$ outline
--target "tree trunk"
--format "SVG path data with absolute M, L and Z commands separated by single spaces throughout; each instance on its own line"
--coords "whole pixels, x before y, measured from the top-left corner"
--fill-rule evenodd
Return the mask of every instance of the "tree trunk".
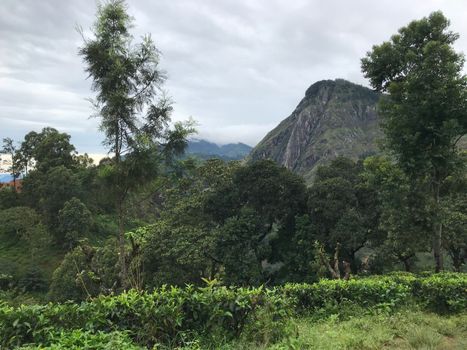
M 411 270 L 411 265 L 409 260 L 410 258 L 406 259 L 404 259 L 403 262 L 404 268 L 406 272 L 410 272 Z
M 340 245 L 341 244 L 337 243 L 335 251 L 333 265 L 335 266 L 331 266 L 322 247 L 318 250 L 319 257 L 321 261 L 322 264 L 327 268 L 331 275 L 333 279 L 339 279 L 341 278 L 340 274 L 338 258 L 339 254 Z
M 117 176 L 116 181 L 116 206 L 118 226 L 119 255 L 120 271 L 121 277 L 121 283 L 124 290 L 128 288 L 128 277 L 126 257 L 125 241 L 124 232 L 124 217 L 123 200 L 124 202 L 123 194 L 123 190 L 121 184 L 120 163 L 121 159 L 120 149 L 121 151 L 121 131 L 119 127 L 118 120 L 117 125 L 118 130 L 115 141 L 115 160 Z
M 120 200 L 117 200 L 117 210 L 118 230 L 119 252 L 119 260 L 121 271 L 121 281 L 123 289 L 127 288 L 128 277 L 126 259 L 125 239 L 124 234 L 124 221 L 123 206 Z
M 443 258 L 441 249 L 442 231 L 442 224 L 439 224 L 438 227 L 436 234 L 434 238 L 433 248 L 435 263 L 435 272 L 439 272 L 443 270 L 444 269 Z
M 464 263 L 464 258 L 462 249 L 456 249 L 452 247 L 449 247 L 449 253 L 452 260 L 453 266 L 455 271 L 457 272 L 461 272 L 461 268 Z

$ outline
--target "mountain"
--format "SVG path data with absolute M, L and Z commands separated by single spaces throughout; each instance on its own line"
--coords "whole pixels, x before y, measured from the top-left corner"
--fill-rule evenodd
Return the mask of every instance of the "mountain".
M 242 143 L 233 143 L 222 145 L 220 146 L 214 143 L 204 140 L 196 139 L 189 141 L 187 149 L 185 154 L 196 156 L 200 158 L 205 159 L 209 158 L 216 157 L 226 160 L 239 160 L 245 158 L 251 151 L 252 147 Z
M 319 81 L 309 87 L 306 92 L 304 97 L 293 112 L 275 128 L 267 134 L 264 138 L 252 151 L 249 160 L 271 159 L 297 173 L 303 175 L 309 184 L 312 180 L 314 171 L 318 165 L 325 164 L 330 160 L 340 155 L 356 159 L 377 152 L 376 140 L 381 136 L 376 106 L 381 95 L 367 88 L 342 79 Z

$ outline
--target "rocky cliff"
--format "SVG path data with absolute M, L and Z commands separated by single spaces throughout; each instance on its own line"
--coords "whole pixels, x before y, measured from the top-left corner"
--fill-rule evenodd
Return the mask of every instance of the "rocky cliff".
M 308 183 L 312 180 L 317 165 L 323 164 L 339 155 L 345 156 L 355 159 L 375 153 L 377 149 L 377 139 L 382 135 L 378 125 L 378 116 L 376 112 L 376 105 L 379 99 L 379 94 L 365 87 L 341 79 L 320 81 L 310 86 L 305 95 L 291 115 L 280 123 L 277 127 L 267 134 L 263 140 L 253 149 L 249 156 L 250 160 L 265 159 L 271 159 L 304 176 Z

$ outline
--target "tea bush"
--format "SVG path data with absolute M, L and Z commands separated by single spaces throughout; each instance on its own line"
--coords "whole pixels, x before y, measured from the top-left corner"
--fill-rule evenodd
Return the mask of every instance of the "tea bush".
M 464 311 L 467 310 L 467 278 L 466 274 L 450 273 L 442 273 L 419 279 L 414 283 L 414 293 L 423 305 L 434 311 L 443 313 Z
M 144 348 L 133 343 L 126 332 L 112 332 L 110 333 L 98 332 L 94 334 L 88 331 L 76 330 L 69 332 L 63 332 L 50 335 L 50 345 L 46 346 L 36 345 L 32 345 L 21 347 L 20 350 L 71 350 L 94 349 L 123 350 L 142 350 Z
M 347 281 L 337 280 L 323 280 L 314 284 L 286 284 L 281 290 L 285 297 L 290 299 L 296 311 L 300 313 L 309 312 L 322 308 L 330 304 L 340 304 L 344 302 L 349 302 L 362 307 L 369 307 L 381 304 L 395 306 L 407 302 L 411 295 L 411 287 L 405 283 L 400 283 L 390 278 L 376 278 L 356 279 Z
M 8 349 L 29 344 L 52 346 L 57 340 L 57 333 L 64 339 L 74 336 L 74 331 L 82 331 L 86 339 L 101 339 L 99 334 L 113 334 L 121 331 L 138 346 L 152 347 L 157 344 L 180 345 L 199 336 L 223 339 L 242 338 L 264 342 L 274 341 L 283 335 L 286 320 L 297 314 L 320 315 L 326 316 L 342 312 L 350 306 L 362 311 L 382 308 L 391 311 L 409 303 L 417 303 L 422 307 L 441 312 L 459 312 L 467 309 L 467 274 L 433 274 L 421 277 L 408 274 L 399 274 L 352 279 L 348 281 L 336 280 L 323 280 L 314 284 L 288 284 L 270 289 L 261 288 L 239 288 L 220 286 L 211 281 L 205 288 L 189 286 L 182 288 L 165 286 L 150 292 L 131 291 L 115 296 L 103 296 L 78 304 L 69 302 L 60 304 L 10 306 L 0 301 L 0 349 Z
M 275 305 L 271 305 L 262 288 L 234 288 L 210 286 L 205 288 L 196 288 L 188 286 L 185 288 L 163 287 L 150 293 L 132 291 L 116 296 L 101 296 L 91 301 L 78 304 L 69 303 L 26 306 L 15 308 L 3 304 L 0 308 L 0 345 L 7 348 L 32 343 L 48 344 L 51 332 L 66 331 L 77 329 L 93 332 L 127 331 L 139 344 L 151 346 L 159 342 L 174 342 L 183 332 L 210 333 L 221 332 L 224 336 L 231 337 L 238 335 L 242 330 L 246 322 L 254 319 L 254 312 L 259 307 L 276 309 Z

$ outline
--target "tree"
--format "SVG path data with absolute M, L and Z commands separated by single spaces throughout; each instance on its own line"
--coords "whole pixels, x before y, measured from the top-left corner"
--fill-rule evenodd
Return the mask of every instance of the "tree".
M 21 147 L 16 151 L 15 159 L 18 169 L 27 173 L 27 169 L 34 163 L 36 171 L 45 172 L 54 167 L 61 166 L 68 168 L 74 167 L 77 163 L 74 156 L 76 152 L 75 148 L 70 142 L 70 135 L 60 132 L 54 128 L 46 127 L 39 133 L 32 131 L 25 135 L 24 141 L 21 143 Z
M 63 208 L 59 211 L 58 216 L 59 226 L 58 230 L 64 237 L 67 244 L 72 248 L 77 243 L 79 239 L 84 237 L 84 236 L 89 230 L 92 224 L 92 217 L 91 213 L 85 205 L 85 204 L 75 197 L 64 203 Z
M 227 263 L 224 258 L 237 256 L 241 264 L 256 264 L 258 259 L 263 263 L 258 266 L 265 268 L 261 275 L 265 282 L 268 278 L 274 282 L 280 282 L 288 273 L 288 267 L 284 263 L 295 261 L 288 256 L 294 249 L 293 237 L 295 232 L 295 217 L 306 213 L 306 187 L 302 178 L 270 160 L 262 160 L 239 167 L 234 170 L 230 178 L 223 181 L 211 192 L 205 198 L 203 213 L 208 214 L 213 223 L 220 227 L 217 231 L 218 239 L 222 239 L 226 243 L 218 245 L 224 249 L 217 249 L 217 260 L 223 261 L 223 266 Z M 249 250 L 248 260 L 238 257 L 239 246 Z M 241 273 L 241 267 L 237 271 L 233 266 L 233 261 L 229 261 L 231 274 L 235 271 Z M 239 230 L 238 234 L 233 235 L 235 229 Z M 233 281 L 234 277 L 230 275 L 229 280 Z M 243 276 L 237 276 L 238 280 Z M 234 236 L 228 238 L 230 234 Z
M 93 102 L 96 112 L 96 116 L 100 118 L 100 128 L 105 134 L 105 143 L 114 154 L 112 166 L 113 170 L 112 180 L 119 230 L 121 279 L 125 288 L 127 281 L 126 251 L 124 234 L 125 226 L 125 200 L 131 187 L 138 183 L 139 179 L 133 178 L 127 181 L 127 175 L 137 175 L 139 171 L 146 169 L 128 160 L 131 154 L 136 153 L 140 162 L 142 155 L 151 155 L 154 162 L 163 158 L 169 161 L 173 154 L 181 153 L 186 146 L 186 138 L 193 130 L 191 125 L 175 124 L 174 130 L 168 126 L 172 109 L 170 100 L 160 93 L 165 78 L 164 74 L 159 68 L 159 53 L 150 36 L 145 36 L 140 44 L 134 45 L 129 31 L 132 25 L 132 19 L 128 14 L 125 2 L 121 0 L 112 0 L 103 5 L 98 5 L 97 20 L 93 26 L 93 39 L 84 39 L 84 43 L 79 52 L 86 65 L 86 71 L 93 80 L 92 88 L 97 94 Z M 158 153 L 159 157 L 154 157 L 154 152 Z
M 204 211 L 210 215 L 213 221 L 219 225 L 224 225 L 228 219 L 240 219 L 245 211 L 253 212 L 261 224 L 255 234 L 256 240 L 266 242 L 270 248 L 269 255 L 264 257 L 269 264 L 282 264 L 286 260 L 286 256 L 291 249 L 292 240 L 295 230 L 295 216 L 306 213 L 306 206 L 307 194 L 306 187 L 302 178 L 270 160 L 261 160 L 238 168 L 233 172 L 230 181 L 226 181 L 212 192 L 205 200 Z M 246 219 L 242 218 L 242 225 Z M 232 220 L 230 226 L 235 225 Z M 254 216 L 251 213 L 247 217 Z
M 198 284 L 203 284 L 202 278 L 214 279 L 221 269 L 221 256 L 217 257 L 216 250 L 218 226 L 204 209 L 206 199 L 220 187 L 231 181 L 233 172 L 240 166 L 239 162 L 226 162 L 216 159 L 207 160 L 201 164 L 196 164 L 189 159 L 180 162 L 176 173 L 167 174 L 167 178 L 162 184 L 164 188 L 153 197 L 153 203 L 149 210 L 159 216 L 158 222 L 147 227 L 148 236 L 146 241 L 142 246 L 143 261 L 146 281 L 152 286 L 166 284 L 183 285 L 187 283 Z
M 357 267 L 355 255 L 368 241 L 371 236 L 377 234 L 378 228 L 377 222 L 379 217 L 378 208 L 375 204 L 375 198 L 373 190 L 367 186 L 362 178 L 363 164 L 344 157 L 338 157 L 326 166 L 322 166 L 317 169 L 315 180 L 309 191 L 308 205 L 310 212 L 311 221 L 314 226 L 315 239 L 323 245 L 327 254 L 334 254 L 336 247 L 340 243 L 340 253 L 342 257 L 351 263 L 354 271 Z
M 374 47 L 362 60 L 362 70 L 374 88 L 387 94 L 382 100 L 380 107 L 383 118 L 382 126 L 385 134 L 386 147 L 391 150 L 403 170 L 409 177 L 425 184 L 431 196 L 430 203 L 436 215 L 432 225 L 433 249 L 436 271 L 443 269 L 441 249 L 443 228 L 440 207 L 440 190 L 445 180 L 454 170 L 459 162 L 458 142 L 467 130 L 467 79 L 463 73 L 464 57 L 455 51 L 453 45 L 458 38 L 457 34 L 449 31 L 449 22 L 441 12 L 434 12 L 429 17 L 414 21 L 399 30 L 389 41 Z
M 45 173 L 40 170 L 35 170 L 30 172 L 23 182 L 23 200 L 27 205 L 32 207 L 42 214 L 45 223 L 51 230 L 55 231 L 57 240 L 60 244 L 61 237 L 57 230 L 58 226 L 58 216 L 59 210 L 63 208 L 64 204 L 73 197 L 78 196 L 81 191 L 81 184 L 78 174 L 73 170 L 60 165 L 56 167 L 51 168 Z
M 316 252 L 313 248 L 313 242 L 316 238 L 315 234 L 316 230 L 314 225 L 311 222 L 310 216 L 307 214 L 298 216 L 295 219 L 295 231 L 291 241 L 292 243 L 289 250 L 285 256 L 282 278 L 284 282 L 304 282 L 309 283 L 316 282 L 318 278 L 316 262 Z
M 394 160 L 386 156 L 376 156 L 365 159 L 363 176 L 367 186 L 373 190 L 375 203 L 379 216 L 377 224 L 378 228 L 369 238 L 370 246 L 376 250 L 377 260 L 381 261 L 388 265 L 394 261 L 402 263 L 406 271 L 411 271 L 417 252 L 429 249 L 430 244 L 427 240 L 426 233 L 430 226 L 431 212 L 419 204 L 425 202 L 425 191 L 415 186 Z
M 226 284 L 251 286 L 266 282 L 262 266 L 262 262 L 268 255 L 269 246 L 263 239 L 263 235 L 264 229 L 263 224 L 255 212 L 248 208 L 244 208 L 238 216 L 228 218 L 223 226 L 218 229 L 217 247 L 217 255 L 222 262 L 225 272 L 224 280 Z
M 0 153 L 8 154 L 11 158 L 12 165 L 9 169 L 9 171 L 13 178 L 13 187 L 16 192 L 16 179 L 19 177 L 20 173 L 17 168 L 14 159 L 15 159 L 15 155 L 17 151 L 16 147 L 14 145 L 14 141 L 10 138 L 4 138 L 3 141 L 3 147 Z

